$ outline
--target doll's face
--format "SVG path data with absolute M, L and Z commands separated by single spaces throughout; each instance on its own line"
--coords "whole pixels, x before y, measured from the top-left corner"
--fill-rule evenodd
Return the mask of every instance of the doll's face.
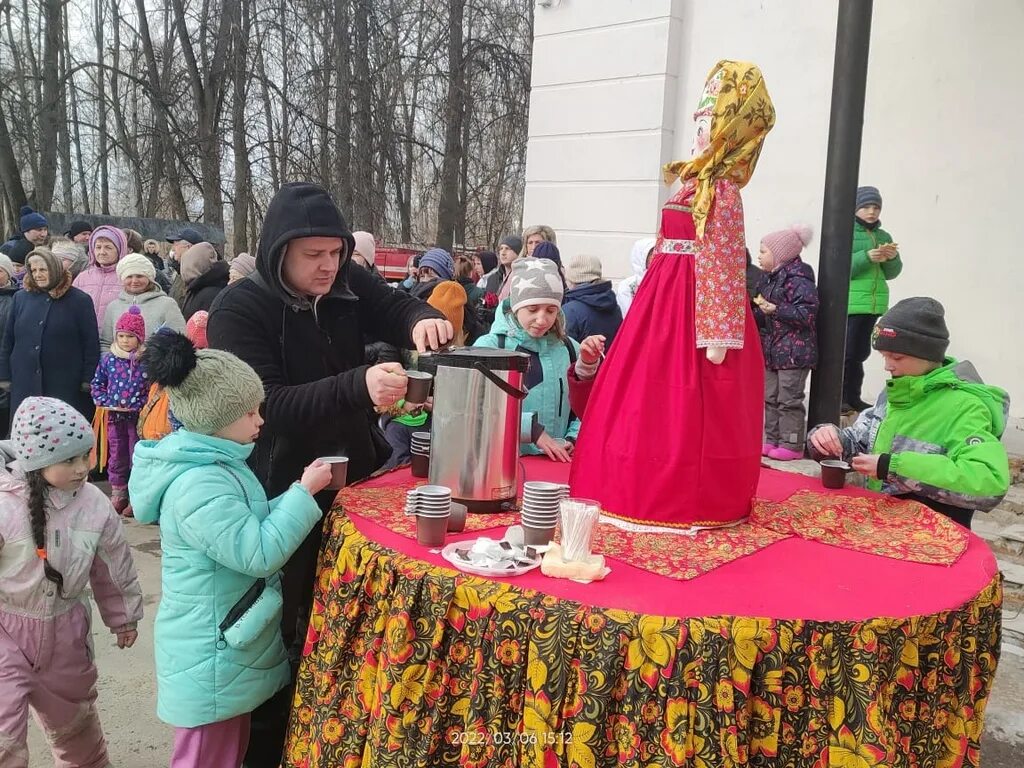
M 691 152 L 693 158 L 697 158 L 707 150 L 710 145 L 710 134 L 712 125 L 714 108 L 721 88 L 724 72 L 720 70 L 709 79 L 704 88 L 697 109 L 694 114 L 695 132 Z

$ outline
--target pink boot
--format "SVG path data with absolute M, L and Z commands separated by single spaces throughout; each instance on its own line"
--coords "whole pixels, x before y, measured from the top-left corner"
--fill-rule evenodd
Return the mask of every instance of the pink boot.
M 784 461 L 798 460 L 803 458 L 803 453 L 783 447 L 776 447 L 767 454 L 769 458 Z
M 777 450 L 778 446 L 768 443 L 764 443 L 762 447 L 762 456 L 770 456 L 772 451 Z

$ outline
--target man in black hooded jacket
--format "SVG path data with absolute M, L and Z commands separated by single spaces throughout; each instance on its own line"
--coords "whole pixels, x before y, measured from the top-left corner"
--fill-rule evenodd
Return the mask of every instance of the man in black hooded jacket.
M 447 343 L 454 332 L 441 313 L 401 292 L 395 291 L 363 269 L 350 266 L 354 240 L 346 223 L 327 191 L 312 183 L 298 182 L 284 185 L 270 202 L 259 241 L 256 272 L 224 289 L 212 305 L 207 331 L 211 347 L 228 350 L 250 364 L 263 380 L 266 397 L 262 410 L 265 422 L 250 460 L 270 499 L 286 490 L 308 464 L 320 456 L 339 455 L 349 456 L 348 482 L 363 479 L 385 463 L 391 451 L 376 421 L 373 406 L 391 406 L 404 396 L 406 379 L 400 364 L 388 363 L 370 367 L 364 364 L 364 333 L 369 333 L 400 348 L 435 349 Z M 283 575 L 284 613 L 281 632 L 294 659 L 303 641 L 311 603 L 316 561 L 323 525 L 319 525 L 286 564 Z M 246 767 L 279 765 L 290 699 L 286 693 L 254 711 Z M 327 512 L 337 492 L 329 490 L 316 496 L 322 511 Z

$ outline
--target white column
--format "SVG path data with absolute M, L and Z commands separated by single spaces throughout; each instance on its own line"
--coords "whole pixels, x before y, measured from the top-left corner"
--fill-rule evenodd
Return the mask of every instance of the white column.
M 664 192 L 659 170 L 672 146 L 678 56 L 671 53 L 679 45 L 681 0 L 552 0 L 550 7 L 536 7 L 524 225 L 547 224 L 556 230 L 563 261 L 580 252 L 600 257 L 606 278 L 619 279 L 630 274 L 629 251 L 634 240 L 656 234 Z

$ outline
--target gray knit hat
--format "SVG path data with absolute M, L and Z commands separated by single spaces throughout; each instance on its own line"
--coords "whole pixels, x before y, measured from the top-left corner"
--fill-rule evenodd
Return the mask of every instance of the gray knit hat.
M 58 399 L 46 397 L 29 397 L 21 402 L 13 417 L 11 430 L 14 449 L 23 471 L 35 471 L 85 454 L 93 448 L 94 436 L 91 425 L 82 414 L 66 403 Z
M 903 354 L 934 362 L 943 362 L 949 343 L 949 334 L 944 317 L 944 309 L 941 303 L 930 297 L 915 297 L 901 300 L 880 318 L 873 331 L 872 344 L 876 350 Z
M 590 283 L 602 280 L 602 265 L 600 259 L 594 256 L 579 254 L 571 258 L 565 266 L 565 276 L 570 283 L 578 285 Z
M 513 313 L 524 307 L 553 304 L 561 307 L 564 291 L 561 275 L 557 264 L 551 260 L 526 257 L 513 262 L 512 268 L 510 294 L 510 303 Z
M 858 188 L 856 198 L 855 211 L 863 207 L 870 205 L 877 205 L 880 209 L 882 206 L 882 199 L 879 189 L 873 186 L 863 186 Z
M 187 430 L 199 434 L 210 435 L 222 429 L 258 407 L 264 399 L 264 389 L 261 379 L 249 365 L 229 352 L 213 349 L 197 350 L 187 336 L 165 328 L 151 336 L 141 359 L 149 378 L 166 387 L 171 411 Z

